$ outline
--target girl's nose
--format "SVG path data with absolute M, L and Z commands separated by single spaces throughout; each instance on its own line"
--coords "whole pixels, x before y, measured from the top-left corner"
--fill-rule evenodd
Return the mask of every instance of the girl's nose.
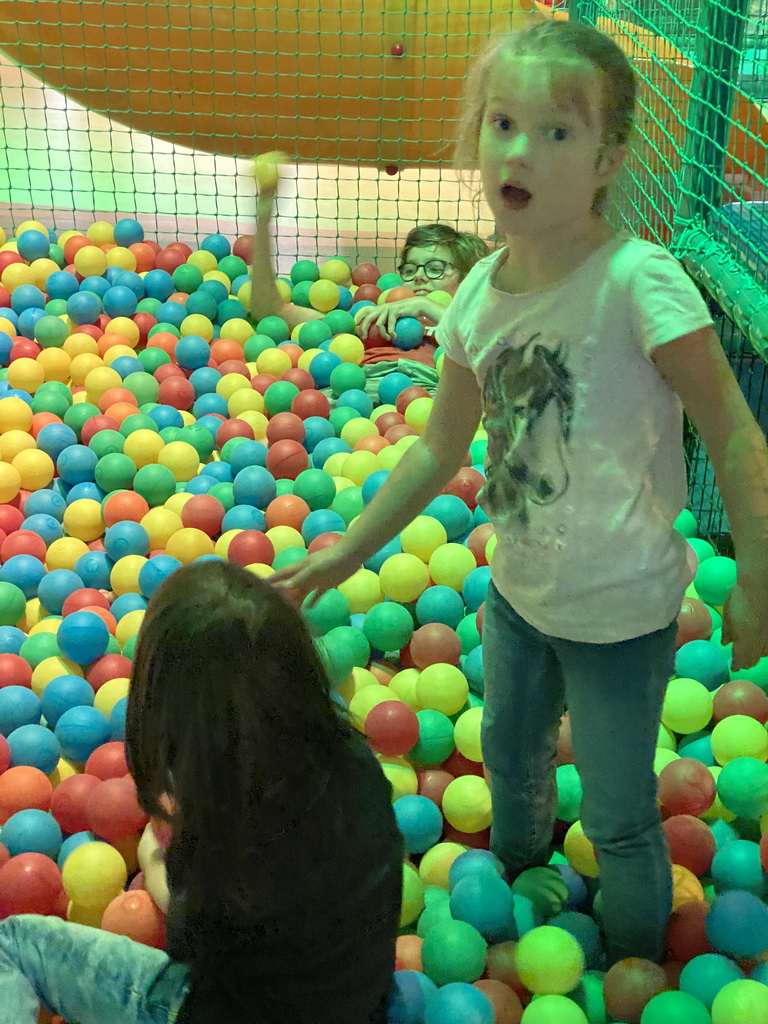
M 528 157 L 531 149 L 529 136 L 519 133 L 510 139 L 506 148 L 506 155 L 508 159 L 522 160 Z

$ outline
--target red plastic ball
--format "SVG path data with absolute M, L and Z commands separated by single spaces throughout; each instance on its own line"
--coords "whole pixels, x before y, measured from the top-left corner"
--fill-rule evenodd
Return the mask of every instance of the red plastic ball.
M 171 274 L 182 265 L 186 262 L 186 256 L 177 248 L 175 249 L 168 247 L 155 256 L 155 268 L 163 270 Z
M 275 555 L 273 544 L 263 532 L 255 530 L 244 530 L 233 538 L 229 545 L 227 556 L 229 560 L 243 567 L 256 563 L 271 565 Z
M 101 923 L 101 930 L 115 934 L 126 936 L 134 941 L 161 950 L 165 949 L 166 941 L 165 917 L 148 892 L 141 890 L 123 892 L 113 899 L 104 912 Z
M 155 379 L 161 384 L 169 379 L 186 379 L 185 373 L 179 366 L 172 363 L 160 365 L 155 371 L 154 374 Z
M 11 859 L 10 854 L 7 848 L 4 844 L 0 843 L 0 869 Z
M 476 626 L 479 634 L 482 636 L 483 631 L 485 608 L 485 603 L 484 601 L 478 610 L 476 617 Z
M 267 426 L 267 442 L 271 445 L 279 441 L 288 439 L 300 443 L 304 441 L 306 434 L 303 420 L 296 414 L 292 412 L 281 412 L 272 417 Z
M 300 531 L 303 523 L 310 512 L 310 507 L 302 498 L 291 494 L 277 496 L 268 506 L 265 513 L 267 527 L 270 529 L 277 526 L 288 526 Z
M 20 528 L 25 518 L 21 510 L 8 503 L 0 505 L 0 528 L 7 536 Z
M 329 532 L 320 535 L 312 540 L 307 549 L 309 554 L 319 551 L 332 546 L 342 539 L 342 534 L 335 532 Z
M 711 636 L 713 629 L 712 617 L 705 603 L 699 599 L 686 597 L 683 601 L 677 620 L 678 631 L 676 638 L 676 648 L 694 640 L 708 640 Z
M 363 342 L 365 351 L 382 347 L 391 347 L 391 341 L 384 337 L 376 324 L 372 324 L 365 336 L 360 334 L 359 328 L 356 328 L 358 334 Z
M 11 760 L 11 754 L 9 744 L 4 736 L 0 735 L 0 774 L 6 772 L 10 766 Z
M 284 342 L 277 347 L 288 356 L 292 364 L 291 368 L 298 368 L 298 363 L 304 352 L 304 351 L 300 345 L 290 342 Z M 283 376 L 281 379 L 285 379 Z
M 405 424 L 405 419 L 403 415 L 395 410 L 390 412 L 382 413 L 375 422 L 381 436 L 385 437 L 387 433 L 393 426 Z
M 222 448 L 226 442 L 236 437 L 240 437 L 252 440 L 255 438 L 254 430 L 250 423 L 241 419 L 236 418 L 224 421 L 217 431 L 216 436 L 216 445 L 218 449 Z
M 409 436 L 413 436 L 418 433 L 408 425 L 404 423 L 392 426 L 385 434 L 385 438 L 392 446 L 404 437 Z
M 242 360 L 232 359 L 222 361 L 216 368 L 223 375 L 235 373 L 244 377 L 249 383 L 251 379 L 251 372 L 246 364 Z
M 0 559 L 4 562 L 17 555 L 23 554 L 33 556 L 41 561 L 45 560 L 47 550 L 43 538 L 35 532 L 26 530 L 17 530 L 7 536 L 0 546 Z
M 368 714 L 365 720 L 365 732 L 368 742 L 375 752 L 388 756 L 404 756 L 415 746 L 419 738 L 420 724 L 415 712 L 406 704 L 401 701 L 392 700 L 383 702 L 375 706 Z
M 31 852 L 20 854 L 9 859 L 0 870 L 0 919 L 20 914 L 52 915 L 57 908 L 63 888 L 60 869 L 52 859 L 42 854 Z
M 299 442 L 291 439 L 278 440 L 268 448 L 266 460 L 266 468 L 277 479 L 295 479 L 302 472 L 308 468 L 309 462 L 309 457 L 307 452 Z
M 98 692 L 102 685 L 110 680 L 120 678 L 130 678 L 133 666 L 131 660 L 120 654 L 106 654 L 92 663 L 89 668 L 86 677 L 94 692 Z
M 671 916 L 666 930 L 666 943 L 668 954 L 674 961 L 685 964 L 698 956 L 714 952 L 706 936 L 705 923 L 711 906 L 705 901 L 690 901 L 681 905 Z
M 251 387 L 263 396 L 271 385 L 271 384 L 276 383 L 278 378 L 272 374 L 266 373 L 259 373 L 251 379 Z
M 716 850 L 716 843 L 714 835 L 706 823 L 700 819 L 689 815 L 674 815 L 663 822 L 663 828 L 666 835 L 673 863 L 687 868 L 699 878 L 709 872 Z
M 732 715 L 745 715 L 755 719 L 764 725 L 768 720 L 768 696 L 755 684 L 750 681 L 735 679 L 721 686 L 714 696 L 713 707 L 713 718 L 716 723 Z
M 369 301 L 376 304 L 383 290 L 374 284 L 362 284 L 357 290 L 354 297 L 356 302 L 361 301 Z
M 24 261 L 22 257 L 16 252 L 9 250 L 0 253 L 0 273 L 10 265 L 16 263 L 23 263 Z
M 475 833 L 465 833 L 460 831 L 449 824 L 446 824 L 444 835 L 444 841 L 455 843 L 465 846 L 472 849 L 481 849 L 488 850 L 490 846 L 490 829 L 486 829 Z
M 75 612 L 85 608 L 100 607 L 108 611 L 110 607 L 109 599 L 97 589 L 91 588 L 83 588 L 70 594 L 65 600 L 62 606 L 62 615 L 65 617 Z
M 239 257 L 244 260 L 247 264 L 251 264 L 254 236 L 251 234 L 246 234 L 238 237 L 232 247 L 232 254 Z
M 4 825 L 8 818 L 19 811 L 29 809 L 50 810 L 53 790 L 50 780 L 43 772 L 30 766 L 17 766 L 7 769 L 0 777 L 0 825 Z
M 173 360 L 175 357 L 175 350 L 179 339 L 173 334 L 169 332 L 157 332 L 147 339 L 147 348 L 159 348 L 166 352 Z M 155 378 L 159 381 L 164 379 L 162 375 L 158 376 L 159 367 L 154 373 Z M 162 364 L 167 366 L 173 364 Z
M 476 775 L 482 778 L 484 774 L 483 763 L 471 761 L 463 756 L 458 750 L 454 750 L 444 762 L 438 767 L 457 778 L 466 775 Z
M 149 818 L 139 805 L 135 783 L 131 776 L 127 775 L 120 778 L 112 778 L 99 782 L 86 801 L 86 812 L 90 829 L 98 836 L 113 844 L 133 836 L 148 823 Z
M 146 345 L 149 332 L 157 324 L 157 320 L 150 313 L 142 311 L 135 314 L 133 320 L 139 331 L 139 344 Z
M 477 494 L 484 484 L 486 480 L 479 471 L 470 467 L 462 467 L 443 489 L 443 493 L 453 495 L 462 499 L 472 512 L 477 506 Z
M 98 401 L 98 407 L 103 415 L 107 413 L 111 406 L 116 405 L 128 404 L 138 409 L 138 403 L 136 398 L 133 393 L 124 388 L 114 387 L 106 390 L 101 396 Z
M 104 521 L 109 528 L 119 522 L 130 520 L 139 523 L 149 511 L 149 505 L 145 498 L 133 491 L 119 491 L 108 498 L 104 505 L 103 512 Z
M 645 1007 L 652 998 L 668 988 L 668 979 L 662 967 L 650 961 L 638 958 L 629 958 L 620 961 L 612 966 L 605 976 L 604 981 L 605 1006 L 612 1019 L 639 1024 Z
M 225 338 L 222 337 L 212 342 L 210 349 L 211 358 L 215 363 L 220 364 L 230 360 L 235 360 L 242 363 L 243 355 L 243 349 L 241 345 L 233 339 Z
M 138 243 L 134 243 L 128 247 L 133 254 L 136 260 L 136 272 L 140 274 L 155 268 L 155 263 L 156 253 L 160 251 L 160 246 L 154 248 L 151 243 L 143 242 Z M 135 314 L 134 319 L 141 315 L 150 315 L 148 314 Z
M 326 418 L 330 415 L 330 402 L 326 396 L 312 387 L 301 391 L 294 398 L 291 405 L 291 412 L 303 420 L 316 416 Z
M 672 815 L 684 814 L 698 817 L 712 806 L 716 795 L 716 784 L 714 778 L 705 765 L 691 758 L 680 758 L 664 767 L 659 776 L 658 798 L 663 807 Z
M 379 269 L 374 265 L 370 263 L 361 263 L 356 266 L 352 273 L 352 283 L 358 286 L 375 283 L 381 275 Z
M 25 659 L 16 654 L 10 653 L 0 653 L 0 688 L 11 686 L 31 687 L 32 673 L 32 667 Z
M 411 658 L 415 667 L 422 670 L 432 664 L 443 663 L 458 666 L 462 651 L 461 641 L 455 631 L 445 624 L 433 621 L 422 626 L 415 631 L 409 645 Z
M 181 511 L 181 518 L 184 527 L 198 529 L 212 537 L 218 534 L 226 511 L 221 502 L 210 494 L 195 495 L 186 502 Z
M 33 341 L 28 339 L 22 339 L 12 345 L 9 357 L 9 364 L 17 360 L 23 358 L 36 359 L 42 350 L 42 347 Z
M 102 430 L 111 430 L 118 431 L 120 426 L 117 420 L 111 416 L 103 413 L 102 414 L 90 417 L 85 423 L 81 431 L 81 444 L 88 445 L 94 436 Z
M 54 817 L 64 832 L 72 834 L 76 832 L 89 830 L 90 826 L 86 808 L 89 798 L 102 781 L 95 776 L 88 774 L 77 774 L 64 779 L 54 790 L 50 808 Z
M 181 377 L 169 377 L 162 381 L 159 388 L 158 403 L 168 405 L 183 411 L 188 411 L 194 402 L 195 398 L 194 386 L 185 378 Z
M 85 773 L 103 781 L 114 778 L 123 778 L 129 771 L 126 758 L 125 745 L 122 741 L 112 741 L 101 745 L 90 756 L 85 765 Z
M 395 404 L 398 412 L 404 415 L 406 410 L 410 403 L 418 398 L 426 397 L 430 397 L 429 392 L 423 387 L 413 385 L 406 388 L 397 396 Z
M 283 373 L 281 380 L 292 383 L 302 391 L 313 389 L 315 386 L 313 377 L 305 370 L 295 367 L 291 367 Z
M 33 437 L 37 438 L 40 431 L 46 426 L 55 423 L 59 423 L 63 422 L 61 418 L 50 412 L 40 412 L 33 415 L 30 431 Z
M 487 565 L 486 550 L 488 542 L 495 532 L 493 525 L 490 523 L 483 523 L 473 529 L 467 540 L 467 547 L 471 550 L 475 557 L 478 566 Z
M 455 780 L 455 776 L 443 769 L 430 768 L 418 772 L 418 793 L 432 800 L 438 807 L 442 808 L 442 801 L 444 793 L 450 783 Z

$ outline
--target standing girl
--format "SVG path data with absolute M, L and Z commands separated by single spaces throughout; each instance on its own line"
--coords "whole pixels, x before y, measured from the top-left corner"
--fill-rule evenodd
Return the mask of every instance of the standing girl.
M 142 840 L 140 855 L 148 889 L 167 910 L 168 954 L 121 937 L 49 917 L 19 916 L 0 922 L 0 1023 L 36 1024 L 41 1003 L 74 1024 L 285 1024 L 383 1024 L 393 970 L 401 899 L 403 847 L 391 805 L 391 788 L 376 760 L 330 695 L 328 681 L 301 617 L 276 590 L 230 562 L 208 561 L 177 570 L 151 599 L 139 638 L 127 715 L 127 750 L 141 805 L 148 815 L 171 826 L 167 856 L 150 830 Z
M 677 614 L 694 573 L 685 539 L 672 527 L 688 496 L 681 434 L 684 407 L 706 443 L 729 514 L 740 577 L 725 608 L 724 641 L 733 640 L 733 668 L 747 667 L 768 651 L 768 450 L 711 327 L 707 306 L 676 260 L 659 246 L 613 230 L 603 216 L 608 186 L 623 164 L 633 120 L 637 82 L 624 53 L 611 39 L 586 24 L 547 21 L 496 42 L 478 61 L 469 82 L 457 150 L 457 165 L 477 168 L 505 247 L 474 266 L 436 331 L 447 358 L 428 426 L 342 541 L 277 574 L 277 583 L 300 593 L 335 586 L 409 523 L 457 472 L 484 412 L 488 441 L 488 475 L 480 499 L 498 534 L 484 624 L 485 701 L 482 742 L 494 805 L 492 844 L 511 882 L 522 870 L 548 862 L 556 807 L 555 759 L 559 720 L 567 701 L 583 790 L 582 825 L 598 853 L 609 964 L 630 955 L 661 961 L 671 901 L 671 866 L 657 804 L 654 756 L 666 684 L 673 673 Z

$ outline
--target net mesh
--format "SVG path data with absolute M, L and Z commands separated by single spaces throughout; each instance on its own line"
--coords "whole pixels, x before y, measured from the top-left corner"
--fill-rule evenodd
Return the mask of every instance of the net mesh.
M 379 0 L 363 5 L 351 1 L 277 0 L 121 0 L 0 0 L 0 211 L 6 229 L 32 217 L 62 229 L 135 215 L 162 244 L 178 238 L 194 244 L 214 229 L 232 236 L 252 231 L 254 187 L 246 157 L 265 149 L 285 148 L 293 160 L 281 185 L 275 227 L 278 269 L 285 272 L 298 257 L 371 259 L 392 270 L 398 245 L 414 224 L 440 220 L 490 238 L 495 230 L 489 210 L 449 167 L 449 151 L 461 90 L 471 58 L 488 38 L 545 15 L 586 20 L 612 35 L 630 56 L 642 83 L 637 132 L 610 211 L 614 223 L 673 250 L 709 299 L 722 341 L 757 419 L 768 428 L 768 403 L 763 400 L 768 352 L 768 0 L 553 0 L 547 5 L 528 0 L 444 0 Z M 687 427 L 692 509 L 719 548 L 728 547 L 727 522 L 700 439 Z

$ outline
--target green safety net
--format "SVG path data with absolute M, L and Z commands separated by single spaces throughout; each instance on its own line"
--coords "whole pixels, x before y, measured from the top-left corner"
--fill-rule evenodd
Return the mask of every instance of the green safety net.
M 255 190 L 247 157 L 260 150 L 284 148 L 291 157 L 280 192 L 275 228 L 278 268 L 285 272 L 298 257 L 373 259 L 385 270 L 393 269 L 397 246 L 415 223 L 441 220 L 492 238 L 494 226 L 488 209 L 450 167 L 450 144 L 468 62 L 490 35 L 505 32 L 536 16 L 572 17 L 591 22 L 612 35 L 631 57 L 642 84 L 636 136 L 610 212 L 613 222 L 672 249 L 710 300 L 721 338 L 757 419 L 768 429 L 768 402 L 763 402 L 768 338 L 768 0 L 526 0 L 373 0 L 331 0 L 319 7 L 313 0 L 59 0 L 0 0 L 0 223 L 6 230 L 32 216 L 61 230 L 119 216 L 138 216 L 151 237 L 197 242 L 214 229 L 233 237 L 251 231 Z M 709 465 L 694 430 L 687 435 L 692 505 L 706 534 L 727 548 L 727 526 Z

